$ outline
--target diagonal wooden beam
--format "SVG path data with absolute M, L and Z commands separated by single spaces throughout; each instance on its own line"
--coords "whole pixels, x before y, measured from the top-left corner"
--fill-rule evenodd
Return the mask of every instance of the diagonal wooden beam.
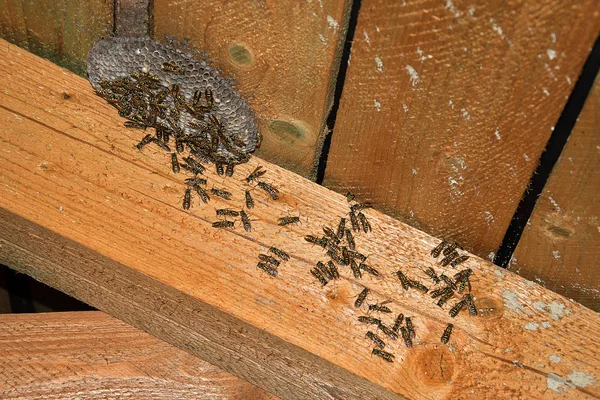
M 91 399 L 121 398 L 136 399 L 186 399 L 277 400 L 275 396 L 232 376 L 201 360 L 99 311 L 0 315 L 0 341 L 2 348 L 0 367 L 0 398 L 7 400 L 35 400 L 43 398 L 72 399 L 80 398 Z
M 464 265 L 473 269 L 472 292 L 480 315 L 474 318 L 464 313 L 453 319 L 430 298 L 414 290 L 404 291 L 394 274 L 400 267 L 408 275 L 426 282 L 422 269 L 429 266 L 444 271 L 428 253 L 440 241 L 380 213 L 366 211 L 374 232 L 357 236 L 357 244 L 383 276 L 356 280 L 344 269 L 339 280 L 322 288 L 308 272 L 324 256 L 322 250 L 303 241 L 304 234 L 321 232 L 322 225 L 334 225 L 349 211 L 346 199 L 299 176 L 258 159 L 237 168 L 233 180 L 206 173 L 210 183 L 234 192 L 231 202 L 214 198 L 206 206 L 195 198 L 190 212 L 181 210 L 183 176 L 170 174 L 169 155 L 149 146 L 140 153 L 134 145 L 144 133 L 123 128 L 116 111 L 94 96 L 86 81 L 5 42 L 0 42 L 0 154 L 0 262 L 30 275 L 285 399 L 327 398 L 430 399 L 482 398 L 599 398 L 598 316 L 592 311 L 473 255 Z M 408 350 L 401 341 L 388 341 L 386 348 L 397 356 L 393 364 L 371 355 L 372 344 L 365 339 L 366 328 L 356 320 L 364 312 L 354 309 L 354 297 L 366 286 L 372 290 L 368 302 L 391 300 L 390 307 L 413 318 L 417 334 L 414 347 Z M 212 229 L 216 207 L 241 208 L 246 185 L 242 178 L 259 164 L 269 169 L 265 179 L 281 189 L 281 200 L 274 202 L 254 188 L 253 231 Z M 289 252 L 293 258 L 282 266 L 276 280 L 256 269 L 257 255 L 273 244 Z M 301 215 L 301 224 L 285 227 L 277 226 L 278 216 Z M 440 336 L 449 321 L 455 325 L 449 345 L 440 344 Z

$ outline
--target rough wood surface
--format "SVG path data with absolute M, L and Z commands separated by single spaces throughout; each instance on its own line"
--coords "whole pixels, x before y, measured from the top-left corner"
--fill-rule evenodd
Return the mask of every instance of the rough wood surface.
M 548 1 L 407 1 L 363 0 L 349 67 L 333 135 L 324 184 L 337 191 L 354 190 L 361 198 L 374 202 L 377 208 L 431 234 L 459 241 L 470 251 L 487 258 L 496 252 L 556 122 L 575 83 L 600 27 L 600 11 L 597 0 L 589 0 L 573 3 L 556 0 Z
M 398 399 L 600 398 L 599 316 L 591 310 L 474 256 L 464 264 L 474 270 L 472 285 L 479 317 L 463 313 L 453 319 L 427 296 L 403 290 L 394 274 L 399 267 L 412 277 L 427 282 L 420 269 L 427 266 L 442 270 L 428 252 L 439 240 L 376 211 L 366 210 L 374 232 L 356 236 L 358 249 L 369 254 L 369 263 L 380 270 L 382 277 L 355 279 L 344 268 L 341 279 L 322 288 L 308 272 L 324 254 L 301 239 L 305 233 L 318 233 L 324 224 L 333 224 L 348 211 L 346 199 L 291 172 L 256 158 L 237 169 L 232 179 L 224 179 L 208 171 L 209 184 L 227 188 L 235 194 L 231 201 L 213 199 L 205 206 L 196 198 L 189 212 L 182 211 L 183 176 L 169 173 L 168 155 L 149 146 L 140 152 L 133 146 L 144 132 L 124 129 L 116 111 L 94 96 L 87 82 L 6 42 L 0 42 L 0 73 L 9 78 L 0 82 L 0 162 L 3 166 L 0 184 L 0 262 L 30 275 L 283 398 Z M 366 329 L 356 318 L 365 312 L 354 309 L 353 301 L 364 285 L 372 290 L 367 303 L 390 300 L 389 307 L 413 318 L 416 331 L 415 346 L 408 350 L 401 341 L 387 343 L 386 348 L 397 356 L 392 365 L 371 354 L 372 345 L 365 338 Z M 260 163 L 268 169 L 265 179 L 281 189 L 281 201 L 273 202 L 254 189 L 256 206 L 252 211 L 253 231 L 212 229 L 216 207 L 241 207 L 242 189 L 247 187 L 242 178 Z M 281 268 L 276 280 L 256 269 L 257 255 L 273 244 L 293 255 Z M 301 215 L 301 224 L 284 227 L 276 225 L 277 216 Z M 440 344 L 440 336 L 449 321 L 456 325 L 449 346 Z
M 0 319 L 0 341 L 2 348 L 0 359 L 0 397 L 5 400 L 74 399 L 187 399 L 275 400 L 275 397 L 254 386 L 242 381 L 191 355 L 101 312 L 81 312 L 2 315 Z
M 319 0 L 303 2 L 292 0 L 270 0 L 255 2 L 240 0 L 231 1 L 155 0 L 154 5 L 154 33 L 158 40 L 166 35 L 181 38 L 189 38 L 192 45 L 209 54 L 219 68 L 236 80 L 240 92 L 247 97 L 259 120 L 259 128 L 263 135 L 263 141 L 257 155 L 311 179 L 316 178 L 316 168 L 327 129 L 325 122 L 332 104 L 338 69 L 352 0 Z
M 594 86 L 566 145 L 537 203 L 533 213 L 524 231 L 510 264 L 511 269 L 529 279 L 538 281 L 546 287 L 578 302 L 596 311 L 600 311 L 600 274 L 598 270 L 600 263 L 600 78 L 597 77 Z
M 0 0 L 0 37 L 5 39 L 38 55 L 47 58 L 60 65 L 84 77 L 86 73 L 86 60 L 87 54 L 95 42 L 102 36 L 107 36 L 112 32 L 114 3 L 112 0 Z
M 117 0 L 115 3 L 116 10 L 115 15 L 115 33 L 117 36 L 136 37 L 143 37 L 149 35 L 150 21 L 150 0 Z

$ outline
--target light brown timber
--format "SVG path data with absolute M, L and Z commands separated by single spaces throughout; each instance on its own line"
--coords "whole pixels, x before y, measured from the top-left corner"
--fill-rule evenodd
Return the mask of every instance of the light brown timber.
M 407 1 L 363 0 L 328 160 L 324 184 L 337 191 L 353 190 L 361 200 L 373 202 L 378 209 L 433 235 L 459 241 L 468 250 L 484 258 L 492 257 L 499 247 L 517 206 L 594 42 L 600 31 L 600 9 L 596 0 L 589 0 L 573 3 L 556 0 L 548 1 L 505 2 L 500 0 L 457 1 Z
M 156 39 L 163 39 L 165 35 L 190 39 L 190 44 L 208 54 L 219 68 L 236 81 L 238 90 L 246 97 L 257 114 L 263 141 L 257 155 L 306 177 L 314 179 L 324 137 L 327 132 L 326 120 L 332 105 L 335 86 L 352 0 L 318 0 L 313 1 L 277 0 L 250 2 L 243 0 L 228 1 L 156 0 L 154 4 L 154 30 Z
M 598 270 L 600 262 L 600 78 L 598 76 L 576 124 L 560 157 L 538 201 L 520 240 L 510 264 L 510 269 L 529 279 L 538 281 L 546 287 L 578 302 L 596 311 L 600 311 L 600 274 Z
M 107 37 L 112 32 L 114 11 L 114 1 L 110 0 L 0 0 L 0 37 L 5 39 L 40 56 L 48 59 L 82 76 L 86 75 L 86 60 L 88 52 L 96 41 L 102 37 Z
M 381 278 L 354 279 L 347 269 L 340 270 L 343 278 L 322 288 L 308 272 L 323 256 L 322 250 L 303 241 L 304 233 L 319 233 L 324 224 L 333 225 L 349 210 L 345 198 L 284 169 L 256 158 L 237 168 L 233 178 L 227 180 L 208 171 L 209 185 L 227 188 L 235 194 L 231 202 L 214 198 L 205 206 L 196 197 L 189 212 L 182 211 L 183 175 L 170 174 L 169 155 L 150 146 L 139 152 L 134 146 L 145 132 L 125 129 L 116 111 L 95 96 L 86 81 L 6 42 L 0 42 L 0 73 L 7 77 L 0 88 L 0 159 L 3 169 L 0 181 L 0 261 L 201 358 L 284 399 L 328 398 L 345 399 L 407 399 L 598 398 L 600 394 L 598 375 L 600 316 L 584 307 L 474 256 L 463 265 L 473 269 L 473 295 L 481 316 L 475 318 L 463 313 L 452 319 L 428 297 L 414 291 L 404 292 L 393 273 L 401 267 L 410 277 L 426 281 L 421 269 L 429 266 L 442 271 L 428 253 L 439 240 L 374 210 L 365 211 L 374 230 L 370 235 L 356 235 L 357 248 L 369 254 L 368 262 L 382 273 Z M 386 348 L 397 356 L 392 365 L 373 355 L 353 302 L 364 285 L 373 291 L 367 302 L 391 300 L 390 307 L 412 317 L 416 331 L 415 346 L 409 350 L 400 342 L 388 341 Z M 259 164 L 269 170 L 263 179 L 281 189 L 281 201 L 273 202 L 254 188 L 253 232 L 244 232 L 238 223 L 233 230 L 213 230 L 215 208 L 240 207 L 243 202 L 244 176 Z M 292 259 L 280 267 L 276 280 L 256 268 L 257 256 L 272 244 L 292 254 Z M 277 217 L 300 214 L 301 224 L 283 227 L 277 225 Z M 449 346 L 440 345 L 440 336 L 448 322 L 455 324 Z
M 178 399 L 264 400 L 277 398 L 252 385 L 240 380 L 193 356 L 99 311 L 79 312 L 0 315 L 0 341 L 2 348 L 0 367 L 0 397 L 4 400 L 72 399 L 163 399 L 167 400 Z

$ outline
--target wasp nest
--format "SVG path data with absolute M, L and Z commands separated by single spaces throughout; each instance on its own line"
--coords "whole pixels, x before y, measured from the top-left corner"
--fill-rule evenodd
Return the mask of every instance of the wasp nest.
M 217 164 L 238 164 L 246 161 L 260 143 L 260 137 L 253 113 L 241 96 L 233 87 L 230 80 L 222 76 L 220 72 L 209 64 L 206 57 L 182 43 L 172 40 L 162 43 L 146 38 L 132 38 L 116 37 L 111 39 L 98 41 L 88 55 L 87 64 L 89 80 L 96 92 L 119 110 L 120 115 L 130 120 L 127 126 L 140 128 L 155 127 L 158 136 L 174 136 L 176 141 L 187 144 L 191 152 L 203 161 L 211 161 Z

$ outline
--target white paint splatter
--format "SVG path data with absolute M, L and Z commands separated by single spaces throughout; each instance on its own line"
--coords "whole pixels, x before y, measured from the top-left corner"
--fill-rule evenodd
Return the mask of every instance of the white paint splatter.
M 496 254 L 494 253 L 496 252 L 491 252 L 487 255 L 489 256 L 487 257 L 490 262 L 493 262 L 494 259 Z
M 567 376 L 567 379 L 572 382 L 576 386 L 584 388 L 588 386 L 593 384 L 595 380 L 593 376 L 588 374 L 584 372 L 573 370 L 573 372 Z
M 529 322 L 524 325 L 524 329 L 531 331 L 535 331 L 539 328 L 539 324 L 538 324 L 534 322 Z
M 505 289 L 502 294 L 504 301 L 504 306 L 509 309 L 517 313 L 522 313 L 531 314 L 530 310 L 525 309 L 523 305 L 519 300 L 518 296 L 515 292 L 511 290 Z
M 332 16 L 328 15 L 327 17 L 327 21 L 330 28 L 334 30 L 334 32 L 336 32 L 339 26 L 338 23 Z
M 549 355 L 548 357 L 551 362 L 557 364 L 561 362 L 561 357 L 556 355 Z
M 471 117 L 469 113 L 466 109 L 462 108 L 464 109 L 461 109 L 462 117 L 465 119 L 470 121 L 471 119 Z
M 545 321 L 541 323 L 541 326 L 546 329 L 547 329 L 551 328 L 551 324 L 549 322 Z
M 375 26 L 376 30 L 376 32 L 380 33 L 380 28 L 377 26 Z
M 566 80 L 569 85 L 573 84 L 572 83 L 572 81 L 570 77 L 568 76 L 566 76 Z
M 558 214 L 559 213 L 561 212 L 561 209 L 555 200 L 550 196 L 548 198 L 550 202 L 556 210 Z
M 492 25 L 492 27 L 493 31 L 497 33 L 503 40 L 506 37 L 503 35 L 503 31 L 501 27 L 497 24 L 496 24 L 494 19 L 493 18 L 489 18 L 491 19 L 489 20 Z
M 550 96 L 550 92 L 545 88 L 543 88 L 542 92 L 543 90 L 543 92 L 546 96 Z
M 456 18 L 460 17 L 461 13 L 455 6 L 451 0 L 446 0 L 446 3 L 445 8 L 453 14 Z
M 470 16 L 474 16 L 476 10 L 475 7 L 471 6 L 472 7 L 469 7 L 468 11 L 470 15 Z
M 383 64 L 382 59 L 378 56 L 375 57 L 375 61 L 376 67 L 378 72 L 382 72 L 383 70 Z
M 412 86 L 413 86 L 417 85 L 420 81 L 420 78 L 417 72 L 412 66 L 408 65 L 406 67 L 406 71 L 409 73 L 410 77 L 410 82 Z
M 547 376 L 547 388 L 548 388 L 558 393 L 565 392 L 568 390 L 568 386 L 571 386 L 568 382 L 561 378 L 557 375 L 550 372 Z
M 327 42 L 323 34 L 319 34 L 319 39 L 322 41 L 323 45 L 327 45 Z
M 374 100 L 374 107 L 378 112 L 381 111 L 381 103 L 379 102 L 375 99 Z
M 527 154 L 523 154 L 525 161 L 528 161 L 526 162 L 530 161 L 530 159 L 528 155 Z
M 408 106 L 403 102 L 402 105 L 404 111 L 406 114 L 409 110 Z
M 499 129 L 497 126 L 494 133 L 498 141 L 500 141 L 502 139 L 500 133 L 499 134 Z
M 551 49 L 547 49 L 547 55 L 550 60 L 554 60 L 557 56 L 557 54 L 555 50 Z
M 63 206 L 59 206 L 58 209 L 58 210 L 62 212 L 63 210 Z
M 556 250 L 552 252 L 554 258 L 556 259 L 560 259 L 559 251 Z
M 423 52 L 418 46 L 416 51 L 419 56 L 421 60 L 421 62 L 423 62 L 429 58 L 427 57 L 432 58 L 431 54 L 429 57 L 425 56 Z
M 551 33 L 550 35 L 553 43 L 556 43 L 557 37 L 555 33 Z
M 366 30 L 363 32 L 366 43 L 370 44 L 370 39 L 368 34 Z
M 485 219 L 488 226 L 491 226 L 492 223 L 494 223 L 494 218 L 491 212 L 487 211 L 485 211 Z
M 548 312 L 550 313 L 550 317 L 555 320 L 560 320 L 565 314 L 568 315 L 572 312 L 571 311 L 567 309 L 565 305 L 560 303 L 555 300 L 553 301 L 547 305 Z
M 453 109 L 454 109 L 454 105 L 452 100 L 449 100 L 449 106 Z
M 417 170 L 413 168 L 412 170 L 412 174 L 415 175 L 417 175 Z

